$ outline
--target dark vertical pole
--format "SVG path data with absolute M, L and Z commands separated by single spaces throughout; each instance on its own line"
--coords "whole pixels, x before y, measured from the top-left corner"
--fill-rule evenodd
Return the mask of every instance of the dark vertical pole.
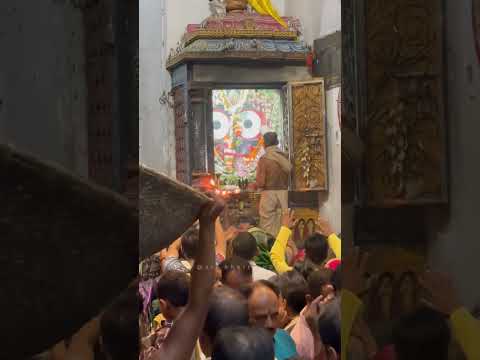
M 134 62 L 134 48 L 138 42 L 134 39 L 135 29 L 135 19 L 136 13 L 134 4 L 130 1 L 114 1 L 113 17 L 114 39 L 114 81 L 113 102 L 114 106 L 113 123 L 113 165 L 114 179 L 113 184 L 116 191 L 124 193 L 128 174 L 128 166 L 129 148 L 132 143 L 129 138 L 129 132 L 133 119 L 132 107 L 134 102 L 132 97 L 133 93 L 131 90 L 135 85 L 133 79 L 135 72 L 132 65 Z
M 121 121 L 122 114 L 121 107 L 121 79 L 120 74 L 122 51 L 122 13 L 123 1 L 113 1 L 112 16 L 113 46 L 114 46 L 113 66 L 112 119 L 112 157 L 113 177 L 112 181 L 113 189 L 119 192 L 122 192 L 121 175 L 121 153 L 122 147 L 121 140 Z

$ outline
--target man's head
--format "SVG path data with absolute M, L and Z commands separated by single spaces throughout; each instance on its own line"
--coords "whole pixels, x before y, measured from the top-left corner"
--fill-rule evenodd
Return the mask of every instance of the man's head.
M 235 256 L 222 262 L 219 266 L 222 273 L 221 280 L 223 284 L 233 289 L 238 290 L 243 286 L 252 283 L 253 279 L 252 274 L 252 267 L 248 261 L 238 256 Z
M 315 265 L 320 265 L 327 259 L 329 247 L 327 237 L 317 233 L 306 239 L 305 246 L 306 257 L 312 261 Z
M 155 292 L 158 299 L 161 312 L 167 321 L 173 321 L 188 303 L 189 293 L 189 276 L 182 272 L 174 271 L 170 271 L 163 274 L 159 279 L 155 287 Z
M 238 220 L 238 224 L 237 228 L 242 232 L 247 231 L 251 228 L 257 225 L 255 219 L 251 217 L 247 216 L 240 216 Z
M 193 259 L 195 256 L 197 251 L 199 236 L 199 229 L 198 224 L 195 224 L 181 236 L 181 255 L 186 259 Z
M 248 232 L 240 232 L 234 239 L 232 243 L 233 255 L 240 257 L 248 261 L 250 261 L 256 256 L 257 252 L 257 245 L 256 240 L 254 236 Z
M 280 299 L 280 292 L 276 286 L 269 282 L 261 280 L 256 282 L 252 287 L 248 299 L 249 320 L 251 325 L 257 327 L 262 327 L 268 330 L 273 335 L 277 329 L 281 327 L 280 318 L 280 308 L 281 304 Z
M 139 346 L 138 317 L 141 302 L 138 293 L 138 285 L 136 286 L 137 291 L 129 290 L 108 307 L 101 317 L 100 322 L 101 341 L 102 349 L 108 360 L 138 360 Z
M 274 132 L 268 132 L 263 135 L 264 140 L 264 144 L 265 148 L 267 148 L 273 146 L 277 146 L 279 143 L 277 134 Z
M 248 326 L 248 307 L 246 299 L 239 292 L 227 287 L 218 287 L 214 289 L 209 301 L 208 311 L 202 335 L 200 337 L 200 344 L 205 355 L 210 356 L 212 351 L 213 344 L 218 333 L 224 328 L 242 326 Z
M 340 298 L 335 298 L 334 300 L 323 305 L 320 316 L 319 315 L 317 326 L 320 338 L 324 346 L 327 359 L 333 358 L 334 360 L 341 352 L 341 302 Z
M 227 328 L 220 331 L 215 341 L 212 357 L 212 360 L 243 360 L 247 359 L 252 360 L 273 360 L 275 355 L 274 352 L 274 347 L 271 334 L 263 328 L 237 327 L 232 328 Z
M 331 281 L 333 273 L 330 269 L 318 269 L 310 274 L 308 278 L 308 292 L 312 300 L 320 296 L 327 296 L 331 294 L 335 291 Z
M 306 297 L 308 292 L 308 288 L 307 283 L 301 274 L 294 270 L 285 273 L 279 276 L 276 283 L 280 290 L 281 296 L 285 299 L 287 312 L 290 318 L 294 317 L 300 314 L 300 313 L 306 305 Z
M 443 315 L 429 308 L 421 308 L 410 315 L 402 319 L 395 328 L 393 334 L 396 356 L 398 360 L 417 359 L 427 359 L 444 360 L 448 359 L 449 347 L 451 335 L 447 320 Z

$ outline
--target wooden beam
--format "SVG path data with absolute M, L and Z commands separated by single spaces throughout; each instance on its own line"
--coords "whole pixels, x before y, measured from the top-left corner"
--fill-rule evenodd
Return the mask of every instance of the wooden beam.
M 0 308 L 2 343 L 0 350 L 0 359 L 26 358 L 43 351 L 73 334 L 94 317 L 125 289 L 137 275 L 139 258 L 147 257 L 169 244 L 195 221 L 201 207 L 208 202 L 208 198 L 166 177 L 144 169 L 141 173 L 140 211 L 144 216 L 140 222 L 142 239 L 139 243 L 139 211 L 123 197 L 79 178 L 52 164 L 45 163 L 28 154 L 21 153 L 8 146 L 0 145 L 0 279 L 1 283 Z

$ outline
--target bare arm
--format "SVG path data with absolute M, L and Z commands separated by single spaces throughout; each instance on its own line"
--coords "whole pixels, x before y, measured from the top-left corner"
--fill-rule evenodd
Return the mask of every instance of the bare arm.
M 214 232 L 215 220 L 223 209 L 223 204 L 218 202 L 208 205 L 203 209 L 200 219 L 200 232 L 198 253 L 195 258 L 195 262 L 191 272 L 191 281 L 189 301 L 184 311 L 175 322 L 166 340 L 162 345 L 161 350 L 156 353 L 155 359 L 168 359 L 189 360 L 193 352 L 197 340 L 202 330 L 208 309 L 208 301 L 205 300 L 210 296 L 215 280 L 215 255 Z
M 171 244 L 168 248 L 166 256 L 167 257 L 179 258 L 179 254 L 181 245 L 181 238 L 179 238 Z
M 72 338 L 71 344 L 68 348 L 66 353 L 65 360 L 81 360 L 94 359 L 94 351 L 95 345 L 98 340 L 100 336 L 100 318 L 98 317 L 93 319 L 88 323 L 76 334 Z
M 226 255 L 226 238 L 224 230 L 219 218 L 218 217 L 215 223 L 215 232 L 216 248 L 216 252 L 217 254 L 221 254 L 225 259 Z

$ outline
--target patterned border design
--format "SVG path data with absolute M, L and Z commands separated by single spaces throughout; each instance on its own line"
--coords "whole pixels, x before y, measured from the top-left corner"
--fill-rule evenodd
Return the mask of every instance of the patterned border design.
M 274 52 L 247 52 L 232 52 L 224 53 L 216 52 L 218 53 L 206 52 L 183 53 L 173 58 L 167 62 L 167 70 L 173 70 L 173 68 L 181 64 L 190 60 L 198 60 L 221 61 L 229 60 L 230 61 L 246 61 L 250 60 L 259 61 L 285 61 L 294 62 L 300 64 L 305 64 L 307 57 L 307 53 L 296 53 Z
M 306 62 L 306 58 L 309 50 L 303 42 L 283 40 L 257 39 L 203 39 L 197 41 L 182 49 L 168 59 L 167 64 L 167 70 L 186 60 L 206 60 L 204 59 L 217 60 L 235 59 L 242 60 L 296 60 Z
M 196 41 L 202 39 L 214 39 L 237 38 L 251 38 L 266 39 L 289 40 L 296 40 L 298 36 L 296 31 L 271 31 L 267 30 L 263 31 L 259 30 L 250 30 L 246 29 L 242 30 L 229 29 L 221 30 L 215 30 L 198 30 L 192 33 L 186 34 L 184 41 L 186 46 L 187 46 Z

